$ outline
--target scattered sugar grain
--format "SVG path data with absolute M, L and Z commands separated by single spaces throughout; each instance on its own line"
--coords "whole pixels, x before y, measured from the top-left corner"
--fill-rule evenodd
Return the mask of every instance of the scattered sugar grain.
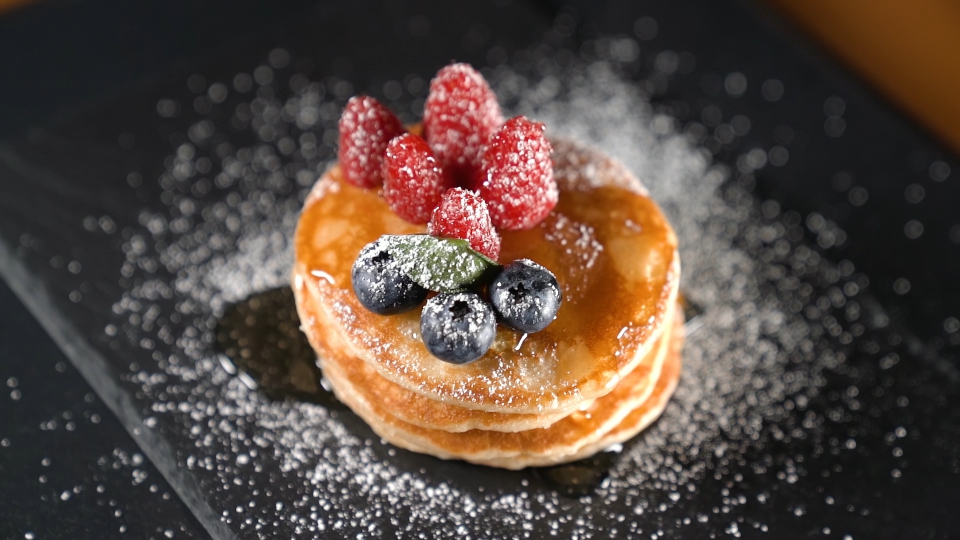
M 406 471 L 392 449 L 367 441 L 370 434 L 338 411 L 307 402 L 268 400 L 217 361 L 212 347 L 215 322 L 228 305 L 270 288 L 287 286 L 292 257 L 291 239 L 307 189 L 333 159 L 337 117 L 348 96 L 342 80 L 301 81 L 296 91 L 282 92 L 274 82 L 284 72 L 264 66 L 233 78 L 235 96 L 218 87 L 214 107 L 228 107 L 229 127 L 199 114 L 189 142 L 173 150 L 159 181 L 166 210 L 145 210 L 140 217 L 141 228 L 125 236 L 123 275 L 130 285 L 113 310 L 124 322 L 114 337 L 155 352 L 156 367 L 131 364 L 129 376 L 153 405 L 149 416 L 179 425 L 194 443 L 179 448 L 185 466 L 219 482 L 224 495 L 222 520 L 237 530 L 255 529 L 259 536 L 380 535 L 390 528 L 413 535 L 426 528 L 446 538 L 487 530 L 506 536 L 528 536 L 537 530 L 557 530 L 578 538 L 604 536 L 605 528 L 632 515 L 665 514 L 678 504 L 682 485 L 692 491 L 709 475 L 724 479 L 748 450 L 762 448 L 765 440 L 784 436 L 817 438 L 819 425 L 779 426 L 791 414 L 784 404 L 809 402 L 824 383 L 821 371 L 841 365 L 844 357 L 817 345 L 827 336 L 849 336 L 859 322 L 851 313 L 858 276 L 852 269 L 844 273 L 800 242 L 805 225 L 792 213 L 763 215 L 753 197 L 734 181 L 764 166 L 764 159 L 745 153 L 735 171 L 711 162 L 711 151 L 693 145 L 668 116 L 656 113 L 642 88 L 656 88 L 661 82 L 626 83 L 608 59 L 601 59 L 543 73 L 501 65 L 491 71 L 493 89 L 513 104 L 510 114 L 523 113 L 547 124 L 550 137 L 569 137 L 605 150 L 637 174 L 669 217 L 680 238 L 684 296 L 702 307 L 701 327 L 686 340 L 682 381 L 663 418 L 636 441 L 618 447 L 609 478 L 595 493 L 573 504 L 550 489 L 468 490 L 455 478 L 445 479 L 429 473 L 433 460 L 422 458 L 423 468 Z M 557 229 L 585 247 L 580 265 L 587 269 L 603 249 L 588 230 Z M 230 127 L 248 130 L 257 142 L 238 148 L 207 136 Z M 729 534 L 740 535 L 738 522 L 722 523 L 703 513 L 691 513 L 679 526 L 711 521 Z M 835 242 L 843 232 L 826 220 L 814 219 L 806 228 Z M 164 99 L 156 107 L 162 117 L 186 114 L 175 99 Z M 739 511 L 721 495 L 701 494 L 731 516 Z M 741 93 L 747 83 L 737 72 L 726 79 L 729 94 Z M 216 197 L 195 192 L 199 185 L 214 186 Z M 787 464 L 782 478 L 804 482 Z M 267 481 L 274 467 L 284 475 L 280 482 Z M 773 83 L 766 81 L 763 94 L 773 100 Z M 210 173 L 201 173 L 200 160 L 208 160 Z M 253 501 L 274 498 L 275 504 L 255 505 Z M 632 521 L 629 531 L 645 530 Z M 612 45 L 598 41 L 596 51 Z M 828 295 L 821 283 L 833 284 Z

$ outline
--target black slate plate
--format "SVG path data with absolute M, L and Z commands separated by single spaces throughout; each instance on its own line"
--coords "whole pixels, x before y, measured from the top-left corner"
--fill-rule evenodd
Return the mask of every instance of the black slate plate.
M 0 418 L 0 473 L 4 478 L 0 491 L 0 537 L 12 538 L 90 537 L 97 533 L 108 537 L 123 534 L 133 537 L 161 540 L 171 534 L 176 538 L 204 538 L 203 529 L 158 471 L 128 436 L 123 426 L 99 400 L 77 371 L 5 285 L 0 283 L 0 301 L 4 307 L 0 320 L 0 356 L 3 360 L 0 378 L 4 383 L 3 414 Z
M 960 256 L 950 236 L 957 164 L 854 86 L 780 41 L 744 10 L 705 3 L 590 6 L 364 4 L 306 7 L 247 40 L 228 41 L 191 64 L 0 147 L 3 213 L 0 217 L 0 271 L 215 537 L 431 535 L 468 536 L 596 536 L 819 535 L 951 537 L 960 527 L 950 510 L 958 503 L 957 405 L 955 284 L 949 280 Z M 507 108 L 556 120 L 556 129 L 604 146 L 643 176 L 682 234 L 688 297 L 703 308 L 702 325 L 688 340 L 685 379 L 661 423 L 622 449 L 567 468 L 508 472 L 436 460 L 383 445 L 365 425 L 323 390 L 294 331 L 290 302 L 282 288 L 290 255 L 288 241 L 304 191 L 333 156 L 331 129 L 346 97 L 359 90 L 384 98 L 408 120 L 416 119 L 425 80 L 452 56 L 485 67 Z M 914 204 L 903 195 L 912 183 L 926 195 Z

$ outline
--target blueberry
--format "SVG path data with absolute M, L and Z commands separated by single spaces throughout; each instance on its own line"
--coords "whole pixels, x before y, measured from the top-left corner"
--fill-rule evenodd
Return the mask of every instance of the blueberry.
M 489 350 L 496 336 L 496 319 L 492 307 L 473 292 L 458 292 L 456 293 L 442 293 L 428 300 L 422 311 L 420 328 L 423 341 L 430 353 L 441 360 L 457 364 L 464 364 L 477 360 Z
M 528 333 L 537 332 L 544 329 L 555 319 L 562 300 L 562 296 L 557 279 L 551 272 L 542 266 L 527 259 L 519 259 L 506 266 L 489 287 L 489 295 L 495 311 L 503 324 L 517 331 Z
M 385 248 L 384 244 L 378 240 L 364 247 L 360 253 L 352 268 L 352 283 L 355 294 L 363 306 L 373 312 L 384 315 L 389 315 L 409 311 L 421 304 L 427 296 L 428 291 L 413 281 L 407 274 L 402 271 L 398 264 Z

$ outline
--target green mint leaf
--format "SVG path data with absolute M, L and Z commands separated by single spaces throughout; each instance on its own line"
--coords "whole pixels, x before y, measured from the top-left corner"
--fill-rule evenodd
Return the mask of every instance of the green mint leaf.
M 385 235 L 380 239 L 386 243 L 386 249 L 398 263 L 400 267 L 416 283 L 430 290 L 444 292 L 460 290 L 480 280 L 498 266 L 496 262 L 472 249 L 466 240 L 442 238 L 426 235 Z

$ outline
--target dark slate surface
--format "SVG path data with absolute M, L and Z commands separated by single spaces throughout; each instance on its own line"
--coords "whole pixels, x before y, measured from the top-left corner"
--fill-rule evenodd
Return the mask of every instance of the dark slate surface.
M 0 538 L 83 538 L 205 538 L 206 533 L 161 474 L 143 454 L 118 421 L 9 289 L 0 282 L 0 378 L 3 382 L 0 410 L 0 517 Z
M 872 413 L 851 426 L 835 427 L 837 437 L 857 427 L 879 439 L 900 424 L 919 434 L 902 441 L 904 478 L 891 484 L 887 464 L 871 466 L 871 452 L 862 450 L 822 466 L 848 471 L 804 489 L 784 487 L 772 496 L 779 511 L 804 501 L 805 517 L 797 519 L 753 508 L 782 537 L 817 537 L 826 521 L 857 538 L 912 535 L 924 538 L 955 538 L 960 529 L 954 509 L 960 504 L 960 470 L 956 373 L 959 337 L 949 318 L 960 315 L 960 289 L 953 277 L 960 268 L 960 219 L 953 207 L 960 198 L 960 167 L 954 159 L 880 101 L 811 51 L 797 47 L 789 33 L 748 8 L 728 2 L 520 3 L 522 16 L 486 21 L 505 51 L 530 44 L 548 27 L 575 28 L 572 44 L 587 43 L 599 34 L 641 37 L 645 49 L 694 53 L 696 68 L 654 92 L 654 101 L 695 135 L 706 124 L 701 142 L 735 170 L 737 157 L 746 146 L 783 147 L 789 159 L 737 180 L 757 194 L 808 217 L 813 212 L 838 223 L 847 233 L 846 243 L 821 246 L 831 259 L 851 259 L 871 280 L 870 293 L 891 313 L 896 331 L 872 336 L 903 358 L 891 395 L 910 395 L 907 406 L 890 405 L 877 397 Z M 85 197 L 99 177 L 120 176 L 135 158 L 117 148 L 118 134 L 126 129 L 156 134 L 155 113 L 142 105 L 166 93 L 184 93 L 183 82 L 193 72 L 215 74 L 253 67 L 274 47 L 283 46 L 311 59 L 321 72 L 343 66 L 323 41 L 331 36 L 353 44 L 356 70 L 348 75 L 357 88 L 376 88 L 384 80 L 414 71 L 426 74 L 453 55 L 482 65 L 486 54 L 464 50 L 462 19 L 438 4 L 359 3 L 353 9 L 291 2 L 260 6 L 216 3 L 198 7 L 163 2 L 135 8 L 100 2 L 72 3 L 49 2 L 0 20 L 0 44 L 9 51 L 26 42 L 39 43 L 19 55 L 4 55 L 0 67 L 7 75 L 0 98 L 6 163 L 27 164 L 4 172 L 3 181 L 35 182 L 56 192 L 36 198 L 24 188 L 4 189 L 6 218 L 2 236 L 7 260 L 37 258 L 76 250 L 111 277 L 120 261 L 115 245 L 71 235 L 69 212 L 81 218 L 104 203 L 113 215 L 136 222 L 130 200 Z M 157 536 L 169 529 L 179 537 L 202 534 L 177 501 L 162 496 L 171 491 L 148 462 L 139 462 L 136 449 L 97 399 L 87 402 L 88 389 L 35 325 L 16 317 L 25 330 L 5 334 L 2 378 L 15 377 L 20 400 L 5 397 L 0 437 L 11 444 L 0 448 L 0 466 L 16 472 L 3 491 L 2 526 L 21 521 L 10 533 L 67 534 L 109 537 L 125 523 L 132 536 Z M 103 319 L 91 320 L 65 300 L 72 287 L 31 261 L 5 265 L 5 275 L 48 327 L 68 328 L 54 336 L 84 366 L 83 336 L 101 330 Z M 201 481 L 165 463 L 160 463 L 209 530 L 229 535 L 202 500 Z M 392 19 L 420 13 L 452 23 L 435 26 L 432 45 L 397 39 Z M 727 118 L 742 113 L 753 121 L 750 133 L 731 145 L 711 140 L 713 105 Z M 50 179 L 44 152 L 77 166 L 64 185 Z M 115 283 L 94 283 L 92 313 L 107 314 Z M 160 436 L 137 434 L 137 441 L 158 457 L 177 435 L 161 431 Z M 117 410 L 133 407 L 110 380 L 93 382 Z M 52 245 L 36 246 L 20 234 L 31 227 L 54 233 Z M 851 360 L 863 370 L 860 381 L 869 384 L 873 350 Z M 774 103 L 762 89 L 770 78 L 783 82 L 784 94 Z M 742 74 L 747 84 L 742 97 L 724 88 Z M 848 504 L 823 504 L 824 489 Z M 36 221 L 53 203 L 64 213 Z M 640 62 L 633 68 L 639 82 L 650 68 Z M 125 416 L 129 428 L 138 427 L 139 412 Z M 652 36 L 644 16 L 656 20 L 658 31 Z M 13 314 L 19 304 L 0 297 Z M 86 377 L 104 373 L 86 366 Z M 403 44 L 385 51 L 382 42 Z

